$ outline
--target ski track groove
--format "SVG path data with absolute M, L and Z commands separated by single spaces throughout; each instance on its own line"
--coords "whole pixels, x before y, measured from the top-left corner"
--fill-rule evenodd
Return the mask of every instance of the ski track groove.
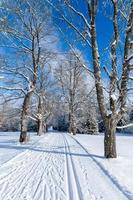
M 106 200 L 108 196 L 101 194 L 97 193 L 97 187 L 91 184 L 90 178 L 93 178 L 93 169 L 96 174 L 94 178 L 95 179 L 94 184 L 98 180 L 103 181 L 103 185 L 107 185 L 113 193 L 119 196 L 120 192 L 116 186 L 111 181 L 98 165 L 88 151 L 79 141 L 69 134 L 65 133 L 52 133 L 47 135 L 47 137 L 42 138 L 30 146 L 30 148 L 16 156 L 12 159 L 0 166 L 0 170 L 7 170 L 0 177 L 0 200 L 102 200 L 102 199 Z M 99 187 L 103 192 L 103 186 Z M 90 164 L 89 168 L 90 172 L 88 170 L 88 165 Z M 86 156 L 82 156 L 83 153 Z M 122 199 L 128 199 L 126 198 L 122 198 Z M 119 199 L 117 198 L 112 200 Z
M 9 173 L 5 175 L 0 177 L 0 185 L 2 181 L 3 183 L 3 179 L 5 181 L 11 177 L 12 177 L 12 174 L 21 168 L 20 161 L 14 164 L 15 163 L 12 163 L 13 161 L 12 160 L 16 161 L 15 160 L 16 158 L 8 161 L 11 162 L 7 164 L 6 162 L 6 167 L 7 166 L 11 165 L 12 164 L 12 169 L 13 168 L 10 172 L 9 170 Z M 23 160 L 21 160 L 21 163 L 23 163 L 25 159 L 25 156 L 27 156 L 29 155 L 29 152 L 25 152 L 24 155 L 22 152 L 21 156 L 23 156 L 24 156 Z M 1 166 L 2 168 L 5 167 L 5 166 Z M 20 156 L 17 156 L 17 158 L 20 157 Z M 14 165 L 16 168 L 14 169 Z M 30 150 L 25 150 L 28 151 Z
M 8 165 L 13 163 L 14 161 L 20 157 L 22 157 L 22 155 L 24 155 L 30 150 L 27 149 L 25 150 L 23 150 L 23 152 L 17 154 L 17 155 L 3 163 L 3 164 L 0 165 L 0 171 L 1 169 L 2 168 Z M 34 147 L 34 145 L 39 143 L 41 141 L 40 137 L 38 140 L 34 142 L 29 146 L 26 148 L 28 148 L 31 147 L 29 148 Z M 15 146 L 18 147 L 20 146 Z M 23 145 L 24 145 L 24 144 L 23 143 Z
M 83 198 L 83 197 L 80 184 L 79 183 L 78 177 L 76 172 L 76 168 L 75 168 L 73 160 L 71 154 L 70 148 L 67 140 L 65 136 L 63 134 L 65 147 L 66 161 L 66 169 L 67 185 L 67 190 L 68 194 L 67 195 L 69 200 L 82 200 Z M 73 187 L 71 181 L 73 181 Z M 74 186 L 74 190 L 73 192 L 73 188 Z
M 10 184 L 12 185 L 8 186 L 8 188 L 7 193 L 5 195 L 9 196 L 8 195 L 12 196 L 11 195 L 11 194 L 14 195 L 14 192 L 16 196 L 17 195 L 21 193 L 22 191 L 22 189 L 25 184 L 27 180 L 29 181 L 30 181 L 30 176 L 32 179 L 32 176 L 34 172 L 35 171 L 32 171 L 37 169 L 40 162 L 40 159 L 42 155 L 40 156 L 39 157 L 35 163 L 33 163 L 33 165 L 29 168 L 27 169 L 29 170 L 25 170 L 25 173 L 23 172 L 24 170 L 21 170 L 19 174 L 16 179 L 11 181 L 10 179 Z M 16 189 L 15 185 L 16 185 L 18 189 Z M 15 197 L 12 197 L 12 199 L 13 198 Z M 29 178 L 29 180 L 28 179 Z
M 19 178 L 19 190 L 17 190 L 17 193 L 15 190 L 13 194 L 14 196 L 15 199 L 16 197 L 21 195 L 20 194 L 24 192 L 25 188 L 25 185 L 28 180 L 28 186 L 26 187 L 28 187 L 31 180 L 33 180 L 34 171 L 38 170 L 40 163 L 40 158 L 43 156 L 39 157 L 38 162 L 36 165 L 35 164 L 31 170 L 31 174 L 29 170 L 28 176 L 26 173 L 25 179 L 21 180 Z M 17 184 L 18 186 L 18 181 Z
M 9 174 L 1 180 L 0 180 L 2 185 L 3 182 L 5 182 L 1 191 L 4 191 L 6 188 L 6 193 L 5 191 L 2 198 L 2 200 L 6 200 L 9 198 L 16 200 L 19 196 L 19 199 L 22 192 L 23 193 L 25 189 L 26 186 L 27 188 L 27 180 L 28 182 L 28 186 L 29 188 L 33 181 L 34 183 L 34 179 L 37 175 L 38 178 L 38 173 L 34 173 L 35 171 L 39 171 L 39 170 L 41 167 L 41 163 L 45 163 L 45 168 L 43 165 L 43 174 L 41 174 L 41 176 L 39 180 L 35 185 L 35 187 L 38 187 L 42 184 L 42 180 L 45 174 L 45 176 L 50 173 L 51 166 L 47 164 L 50 163 L 52 163 L 52 158 L 54 161 L 54 156 L 52 152 L 50 153 L 46 152 L 44 157 L 44 152 L 41 153 L 41 155 L 40 156 L 40 151 L 36 156 L 38 156 L 34 159 L 34 152 L 32 156 L 32 151 L 29 151 L 29 149 L 27 153 L 26 151 L 25 157 L 23 153 L 22 155 L 23 155 L 22 159 L 19 160 L 18 163 L 12 166 L 14 168 L 15 166 L 15 170 L 11 170 L 11 174 Z M 53 192 L 52 189 L 52 182 L 51 180 L 50 187 L 48 188 L 45 186 L 44 190 L 49 190 L 49 198 L 52 199 Z M 33 199 L 35 199 L 36 191 L 37 193 L 37 188 L 36 189 L 34 193 L 33 191 L 34 197 L 33 195 Z M 53 143 L 55 142 L 51 140 L 55 138 L 52 138 L 50 139 L 51 143 Z M 27 161 L 26 157 L 28 157 L 28 159 Z M 31 165 L 29 166 L 29 161 Z M 45 199 L 45 197 L 43 198 L 42 196 L 42 199 Z M 51 157 L 51 161 L 49 161 L 50 159 Z M 32 164 L 33 159 L 34 161 Z M 21 158 L 21 157 L 22 156 L 18 157 Z M 9 163 L 5 164 L 8 165 L 8 164 Z M 12 175 L 16 174 L 15 175 L 15 176 Z M 56 199 L 56 197 L 53 198 Z M 53 165 L 54 167 L 54 162 Z M 16 167 L 19 166 L 21 167 Z M 52 181 L 52 176 L 51 179 Z M 63 176 L 62 179 L 63 181 Z M 45 195 L 46 191 L 44 194 Z M 25 160 L 26 159 L 26 163 Z M 21 162 L 21 166 L 20 164 Z M 23 162 L 23 166 L 22 164 Z
M 2 181 L 3 182 L 4 179 L 5 181 L 8 176 L 9 176 L 8 180 L 11 176 L 12 178 L 12 174 L 21 168 L 20 162 L 23 162 L 25 166 L 25 156 L 28 156 L 30 151 L 28 148 L 27 150 L 25 150 L 21 153 L 17 155 L 1 165 L 0 166 L 0 170 L 2 170 L 2 168 L 7 167 L 11 165 L 12 165 L 12 169 L 13 168 L 10 172 L 9 170 L 9 173 L 4 176 L 0 176 L 0 185 Z M 43 139 L 40 139 L 30 145 L 30 148 L 34 147 L 35 144 L 39 144 L 39 142 Z M 14 163 L 17 159 L 18 160 L 16 163 L 14 165 Z M 13 167 L 15 166 L 16 168 L 14 169 Z M 18 159 L 21 158 L 21 160 L 19 160 Z
M 102 176 L 104 180 L 108 183 L 110 183 L 110 187 L 113 187 L 115 192 L 120 194 L 121 196 L 122 197 L 127 200 L 131 200 L 131 198 L 130 198 L 117 187 L 118 186 L 114 184 L 116 183 L 112 182 L 112 181 L 108 176 L 101 168 L 95 159 L 96 158 L 93 158 L 89 152 L 78 140 L 73 137 L 75 136 L 70 135 L 67 137 L 71 137 L 73 140 L 74 141 L 78 144 L 76 145 L 79 145 L 80 149 L 82 149 L 86 154 L 87 156 L 88 154 L 88 160 L 91 160 L 92 164 L 99 173 L 100 174 L 104 175 Z M 98 197 L 100 198 L 94 197 L 96 196 L 92 194 L 94 194 L 92 190 L 88 190 L 91 191 L 92 199 L 93 200 L 93 199 L 96 200 L 103 199 L 103 197 Z M 86 170 L 82 165 L 82 169 L 84 168 L 85 172 Z M 87 173 L 85 173 L 85 176 L 87 176 Z M 89 180 L 88 178 L 87 180 Z
M 13 176 L 11 176 L 15 173 L 16 173 L 20 172 L 18 173 L 21 174 L 22 177 L 21 171 L 23 171 L 23 167 L 22 169 L 23 165 L 26 169 L 27 164 L 26 166 L 27 162 L 25 164 L 25 159 L 26 161 L 28 160 L 24 157 L 22 161 L 21 159 L 18 163 L 18 165 L 16 165 L 16 164 L 11 167 L 14 167 L 15 165 L 15 169 L 10 171 L 12 172 L 11 173 L 9 172 L 10 173 L 6 175 L 8 176 L 4 176 L 0 181 L 1 182 L 5 181 L 12 180 Z M 31 160 L 31 156 L 30 158 L 29 156 L 28 161 Z M 29 154 L 29 153 L 28 151 L 28 155 L 25 156 L 28 156 Z M 18 176 L 18 174 L 17 174 L 17 178 Z
M 44 186 L 44 182 L 44 174 L 48 167 L 47 164 L 43 169 L 43 173 L 41 175 L 37 184 L 36 183 L 36 188 L 34 189 L 33 196 L 33 200 L 36 196 L 37 192 L 39 188 L 39 185 L 40 187 L 43 182 L 44 187 L 46 184 L 46 182 Z M 51 153 L 48 158 L 44 159 L 43 158 L 43 163 L 45 160 L 46 163 L 49 162 L 51 155 Z M 34 181 L 33 184 L 34 186 Z M 43 195 L 43 192 L 42 193 Z
M 45 169 L 47 171 L 48 167 L 47 163 L 49 163 L 50 162 L 50 158 L 52 157 L 52 154 L 51 153 L 46 153 L 46 155 L 45 156 L 43 154 L 41 158 L 44 158 L 42 159 L 42 162 L 40 162 L 40 159 L 39 160 L 40 163 L 45 163 L 46 165 L 45 168 L 43 168 L 43 173 L 42 174 L 38 184 L 41 185 L 42 182 L 42 179 L 45 173 Z M 34 175 L 31 180 L 34 178 L 34 176 L 37 177 L 38 177 L 37 174 Z M 35 198 L 35 192 L 34 193 L 33 199 Z M 38 170 L 37 171 L 39 171 L 39 166 L 37 167 Z M 42 165 L 40 164 L 40 166 Z M 35 169 L 34 171 L 36 171 Z M 40 187 L 38 186 L 38 187 Z M 44 153 L 43 153 L 44 154 Z M 46 156 L 46 157 L 45 157 Z M 37 184 L 37 183 L 36 183 Z M 37 187 L 37 186 L 36 187 Z
M 84 168 L 84 164 L 80 161 L 82 160 L 79 159 L 75 161 L 75 165 L 77 162 L 77 166 L 78 164 L 80 168 L 82 173 L 81 175 L 84 180 L 83 183 L 85 185 L 82 185 L 82 189 L 83 189 L 82 193 L 85 195 L 81 197 L 83 198 L 81 199 L 92 200 L 100 200 L 101 198 L 100 199 L 96 197 L 91 187 L 91 186 L 88 181 L 89 179 L 88 174 L 85 167 Z M 67 137 L 71 138 L 73 141 L 77 143 L 77 141 L 69 134 L 67 134 Z M 84 150 L 83 147 L 82 149 Z M 89 184 L 89 188 L 88 186 Z M 79 144 L 78 145 L 79 147 Z M 75 170 L 76 172 L 76 169 Z

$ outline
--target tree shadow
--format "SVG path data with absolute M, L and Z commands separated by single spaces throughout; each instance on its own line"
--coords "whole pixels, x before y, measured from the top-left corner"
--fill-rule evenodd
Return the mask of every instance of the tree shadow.
M 42 149 L 42 146 L 41 148 L 37 147 L 37 148 L 32 147 L 23 145 L 22 147 L 22 145 L 18 146 L 17 145 L 13 145 L 9 146 L 11 145 L 0 144 L 0 148 L 10 149 L 21 150 L 28 150 L 40 152 L 44 153 L 48 153 L 61 154 L 74 156 L 87 157 L 94 157 L 104 159 L 104 157 L 99 155 L 91 154 L 90 155 L 86 153 L 84 154 L 76 153 L 70 152 L 72 153 L 66 152 L 65 151 L 65 146 L 55 146 L 53 147 L 52 145 L 52 149 L 51 151 L 51 147 L 47 147 Z M 70 148 L 75 147 L 71 145 L 71 146 L 68 147 Z
M 42 146 L 40 149 L 39 147 L 35 148 L 31 146 L 19 145 L 18 147 L 17 145 L 11 146 L 3 144 L 4 145 L 0 144 L 0 148 L 14 149 L 19 150 L 27 150 L 39 152 L 44 153 L 57 154 L 61 155 L 65 155 L 79 157 L 83 157 L 88 158 L 93 160 L 93 161 L 96 165 L 103 173 L 105 176 L 109 178 L 109 179 L 120 192 L 129 200 L 133 200 L 133 194 L 122 187 L 118 181 L 117 182 L 116 178 L 111 175 L 97 159 L 106 159 L 102 156 L 98 155 L 89 153 L 86 148 L 79 143 L 76 139 L 74 139 L 82 148 L 83 150 L 84 148 L 85 153 L 67 152 L 65 150 L 65 146 L 56 146 L 52 147 L 52 149 L 48 146 L 42 149 Z M 72 145 L 68 147 L 73 149 L 74 145 Z
M 82 146 L 82 150 L 83 148 L 85 152 L 89 154 L 87 155 L 90 155 L 90 158 L 93 160 L 97 167 L 101 168 L 100 169 L 107 178 L 109 178 L 109 179 L 120 192 L 129 200 L 133 200 L 133 193 L 132 193 L 129 191 L 123 188 L 115 177 L 110 174 L 104 167 L 96 158 L 100 158 L 99 156 L 91 154 L 92 153 L 89 153 L 87 149 L 81 144 L 80 145 L 80 141 L 79 143 L 78 140 L 72 137 L 75 141 L 76 143 L 77 141 L 77 145 L 78 143 L 81 148 Z M 104 156 L 103 159 L 106 159 Z

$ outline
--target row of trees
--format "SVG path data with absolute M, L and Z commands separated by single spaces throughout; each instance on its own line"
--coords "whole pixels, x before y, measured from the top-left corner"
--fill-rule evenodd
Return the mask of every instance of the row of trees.
M 113 0 L 107 1 L 103 1 L 103 4 L 102 4 L 96 0 L 90 0 L 83 2 L 83 5 L 81 7 L 80 1 L 70 1 L 66 0 L 61 3 L 57 0 L 56 6 L 53 1 L 47 0 L 47 2 L 53 9 L 58 15 L 61 20 L 71 29 L 75 32 L 80 40 L 77 40 L 77 42 L 86 46 L 86 49 L 91 49 L 91 55 L 93 73 L 95 81 L 95 85 L 99 109 L 103 122 L 105 129 L 104 147 L 105 157 L 108 158 L 113 158 L 117 157 L 116 148 L 116 138 L 115 134 L 118 123 L 123 116 L 127 110 L 127 106 L 126 102 L 128 93 L 132 91 L 132 80 L 133 82 L 132 73 L 133 67 L 132 62 L 133 56 L 132 52 L 133 48 L 133 42 L 132 38 L 133 34 L 133 4 L 129 1 L 119 1 Z M 108 60 L 107 67 L 103 61 L 100 56 L 103 54 L 103 49 L 100 53 L 100 44 L 98 34 L 97 17 L 102 20 L 99 15 L 103 15 L 103 13 L 110 12 L 111 9 L 111 14 L 108 16 L 112 26 L 110 41 L 108 41 L 108 45 L 106 53 Z M 108 101 L 106 105 L 106 98 L 104 90 L 102 71 L 103 67 L 106 73 L 109 82 L 108 95 Z M 104 12 L 99 14 L 100 9 Z M 121 56 L 121 63 L 119 60 L 119 56 Z M 68 39 L 71 44 L 70 37 L 66 39 Z M 119 50 L 119 49 L 121 49 L 121 54 Z
M 91 133 L 98 130 L 97 119 L 100 118 L 105 129 L 105 137 L 104 141 L 105 153 L 105 158 L 112 158 L 117 157 L 115 135 L 116 129 L 119 122 L 127 111 L 127 106 L 126 102 L 128 93 L 132 91 L 132 49 L 133 43 L 132 39 L 133 33 L 133 3 L 126 1 L 127 9 L 123 9 L 125 5 L 122 1 L 111 0 L 109 1 L 103 1 L 103 5 L 96 0 L 89 0 L 84 2 L 81 7 L 80 1 L 75 2 L 73 1 L 57 1 L 55 5 L 53 1 L 47 0 L 43 1 L 23 0 L 9 1 L 1 1 L 0 11 L 2 16 L 0 21 L 1 27 L 0 31 L 1 35 L 1 46 L 3 50 L 1 58 L 1 68 L 0 68 L 2 83 L 0 87 L 2 91 L 8 91 L 6 97 L 7 98 L 19 99 L 18 104 L 22 103 L 21 118 L 21 127 L 20 142 L 25 142 L 27 139 L 27 129 L 29 119 L 35 120 L 38 125 L 38 134 L 40 135 L 46 128 L 47 119 L 55 124 L 64 123 L 68 130 L 74 134 L 78 131 L 81 132 L 88 132 L 88 126 Z M 99 17 L 99 11 L 102 5 L 107 12 L 110 8 L 112 13 L 108 16 L 113 28 L 110 33 L 110 39 L 107 43 L 108 47 L 105 49 L 99 48 L 99 39 L 100 35 L 97 34 L 97 17 Z M 58 51 L 53 44 L 57 39 L 57 33 L 53 24 L 51 16 L 51 10 L 56 20 L 56 25 L 63 36 L 65 42 L 70 48 L 66 55 L 60 56 Z M 89 67 L 82 57 L 80 51 L 75 49 L 79 45 L 81 50 L 85 50 L 89 52 Z M 104 84 L 105 77 L 108 79 L 109 85 Z M 102 53 L 108 60 L 108 62 L 101 58 Z M 58 119 L 54 116 L 58 115 Z M 120 32 L 121 28 L 124 31 Z M 122 58 L 120 62 L 119 57 Z M 103 69 L 105 73 L 103 76 Z
M 20 126 L 21 132 L 19 141 L 23 142 L 27 141 L 27 133 L 29 121 L 34 120 L 37 125 L 37 132 L 39 136 L 46 131 L 46 123 L 52 123 L 52 121 L 56 121 L 56 127 L 63 112 L 65 118 L 66 130 L 74 134 L 78 131 L 81 132 L 88 132 L 88 130 L 94 132 L 98 131 L 96 117 L 96 101 L 91 105 L 92 99 L 90 95 L 94 95 L 94 83 L 89 88 L 87 85 L 88 78 L 85 71 L 82 66 L 84 61 L 80 57 L 80 51 L 75 54 L 71 51 L 64 55 L 60 58 L 55 50 L 51 49 L 52 42 L 57 38 L 53 36 L 55 30 L 51 22 L 50 13 L 42 2 L 26 1 L 17 0 L 15 3 L 11 1 L 4 1 L 1 5 L 1 13 L 2 17 L 1 22 L 2 29 L 1 30 L 1 47 L 5 51 L 1 57 L 2 62 L 0 71 L 3 78 L 1 87 L 2 95 L 6 92 L 3 99 L 5 104 L 1 103 L 4 107 L 9 102 L 13 101 L 14 105 L 13 110 L 17 107 L 17 111 L 16 115 L 20 120 L 15 119 L 14 121 L 20 121 Z M 60 111 L 58 111 L 59 117 L 58 119 L 56 115 L 60 106 Z M 89 112 L 91 106 L 92 108 L 92 113 Z M 42 13 L 42 7 L 46 11 Z
M 36 89 L 32 96 L 31 100 L 29 104 L 29 108 L 27 116 L 27 126 L 28 130 L 31 130 L 31 124 L 33 129 L 37 126 L 38 135 L 40 135 L 44 132 L 46 132 L 46 125 L 53 125 L 55 129 L 66 131 L 68 131 L 71 133 L 76 134 L 76 132 L 85 133 L 97 133 L 98 131 L 97 115 L 96 113 L 97 107 L 94 86 L 94 82 L 90 76 L 88 79 L 88 75 L 81 65 L 83 62 L 82 58 L 82 63 L 76 58 L 74 54 L 70 51 L 67 56 L 62 58 L 60 62 L 58 60 L 58 65 L 53 68 L 47 64 L 42 66 L 38 72 L 39 76 L 38 80 L 36 84 Z M 21 104 L 18 93 L 18 100 L 7 96 L 2 105 L 3 109 L 1 110 L 2 114 L 4 110 L 5 120 L 1 115 L 1 119 L 3 118 L 3 129 L 10 130 L 18 130 L 19 128 L 18 124 L 21 124 L 20 116 L 23 115 L 23 108 L 20 110 Z M 15 103 L 12 108 L 11 101 Z M 88 84 L 90 81 L 92 82 L 88 87 Z M 10 88 L 1 87 L 4 89 L 8 89 Z M 7 123 L 11 125 L 8 127 L 7 128 Z M 14 112 L 15 116 L 12 116 Z M 6 74 L 6 71 L 3 72 Z

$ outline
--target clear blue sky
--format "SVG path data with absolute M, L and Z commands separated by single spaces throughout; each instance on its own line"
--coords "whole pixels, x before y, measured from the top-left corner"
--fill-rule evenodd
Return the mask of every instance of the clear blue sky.
M 106 65 L 109 69 L 110 67 L 110 62 L 109 45 L 111 41 L 113 38 L 113 25 L 112 20 L 109 18 L 112 17 L 113 13 L 111 2 L 107 1 L 104 2 L 109 2 L 106 6 L 106 10 L 105 8 L 102 0 L 100 0 L 98 6 L 98 10 L 97 14 L 96 23 L 97 34 L 98 44 L 101 60 L 102 66 Z M 58 25 L 62 30 L 70 42 L 82 52 L 86 60 L 90 63 L 91 63 L 91 49 L 86 45 L 81 45 L 81 41 L 80 37 L 76 37 L 75 32 L 70 28 L 68 28 L 68 25 L 63 20 L 57 19 L 61 17 L 60 16 L 57 12 L 53 12 L 54 19 L 54 23 Z M 73 5 L 76 9 L 84 14 L 88 20 L 89 22 L 88 10 L 87 12 L 87 7 L 84 1 L 75 0 L 73 4 Z M 66 10 L 64 6 L 63 8 L 63 12 L 68 18 L 71 21 L 81 30 L 84 30 L 82 29 L 83 27 L 82 20 L 78 17 L 74 15 L 73 14 L 72 18 L 67 15 L 67 8 Z M 69 48 L 61 34 L 59 34 L 61 47 L 62 51 L 65 51 L 69 49 Z M 118 53 L 124 53 L 119 50 L 122 50 L 118 48 Z M 103 76 L 106 76 L 106 74 L 103 70 Z M 108 51 L 106 50 L 105 52 L 105 48 L 107 48 L 108 46 Z M 122 60 L 122 56 L 120 54 L 120 56 Z M 53 3 L 57 1 L 52 1 Z M 56 2 L 55 5 L 57 5 Z

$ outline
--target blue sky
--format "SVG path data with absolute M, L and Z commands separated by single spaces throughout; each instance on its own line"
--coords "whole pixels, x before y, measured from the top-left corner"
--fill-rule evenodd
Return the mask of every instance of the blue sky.
M 101 0 L 99 2 L 97 15 L 96 22 L 98 44 L 101 60 L 102 66 L 107 64 L 110 69 L 110 57 L 109 52 L 104 50 L 104 49 L 108 47 L 113 37 L 112 31 L 113 27 L 112 21 L 108 18 L 113 15 L 112 14 L 112 10 L 111 3 L 108 3 L 108 5 L 106 5 L 106 11 L 104 6 L 103 5 L 103 1 Z M 81 38 L 76 36 L 74 31 L 70 28 L 68 26 L 65 22 L 59 19 L 60 17 L 57 12 L 53 12 L 53 23 L 54 27 L 56 23 L 62 30 L 66 36 L 66 37 L 71 43 L 75 47 L 79 49 L 82 53 L 88 64 L 92 66 L 91 62 L 92 58 L 91 53 L 91 48 L 86 45 L 81 45 Z M 81 12 L 83 12 L 85 16 L 88 20 L 89 22 L 89 18 L 87 8 L 85 1 L 75 0 L 73 0 L 75 8 Z M 64 39 L 61 33 L 58 32 L 58 36 L 59 42 L 57 45 L 57 47 L 61 52 L 65 52 L 69 50 L 69 48 Z M 76 26 L 82 30 L 83 26 L 83 24 L 81 20 L 79 20 L 79 17 L 75 17 L 73 14 L 74 18 L 73 17 L 72 20 Z M 8 49 L 6 49 L 0 50 L 1 53 L 5 53 L 12 57 L 13 55 L 13 51 Z M 71 18 L 66 14 L 67 10 L 63 6 L 62 10 L 69 18 L 71 21 Z M 51 1 L 57 5 L 56 2 L 60 2 L 57 0 L 53 1 Z M 103 70 L 103 75 L 106 79 L 106 74 Z M 14 18 L 12 18 L 13 22 L 14 23 L 15 23 Z M 109 1 L 104 1 L 107 2 Z
M 106 13 L 102 13 L 104 12 L 104 9 L 102 1 L 101 0 L 99 4 L 98 11 L 96 21 L 97 35 L 99 51 L 100 51 L 101 61 L 104 63 L 109 63 L 109 60 L 107 60 L 109 55 L 104 51 L 103 50 L 108 47 L 111 40 L 113 36 L 112 33 L 113 25 L 112 27 L 112 22 L 109 18 L 110 15 L 112 11 L 111 5 L 110 7 L 108 4 L 107 8 Z M 92 59 L 91 52 L 91 48 L 87 46 L 85 42 L 84 45 L 81 45 L 81 38 L 76 36 L 74 31 L 67 25 L 67 23 L 62 20 L 58 19 L 60 18 L 60 16 L 57 11 L 56 13 L 54 10 L 53 15 L 53 23 L 60 27 L 64 33 L 65 37 L 70 41 L 73 46 L 79 49 L 82 53 L 88 64 L 89 66 L 90 64 L 92 68 L 91 59 Z M 62 9 L 63 12 L 66 16 L 71 21 L 81 30 L 83 30 L 84 26 L 81 19 L 78 17 L 74 15 L 73 14 L 72 19 L 66 14 L 67 12 L 67 8 L 66 11 L 64 6 Z M 79 11 L 83 13 L 84 13 L 85 17 L 89 20 L 88 12 L 86 8 L 87 8 L 85 3 L 84 3 L 80 1 L 74 1 L 74 7 Z M 68 51 L 69 47 L 65 40 L 64 39 L 64 35 L 63 37 L 62 33 L 57 33 L 59 34 L 60 42 L 60 47 L 61 51 Z M 106 77 L 106 74 L 105 73 L 102 75 Z M 76 4 L 76 2 L 81 2 L 81 3 Z
M 98 11 L 96 21 L 97 36 L 100 55 L 101 67 L 106 66 L 110 71 L 111 67 L 111 63 L 109 51 L 105 51 L 104 49 L 108 47 L 113 37 L 113 24 L 111 19 L 109 18 L 112 16 L 112 12 L 111 1 L 104 1 L 107 2 L 111 2 L 106 6 L 106 10 L 103 5 L 103 1 L 99 0 Z M 70 28 L 68 26 L 65 22 L 59 19 L 60 15 L 56 12 L 52 12 L 53 14 L 53 26 L 54 26 L 58 25 L 62 30 L 66 36 L 66 38 L 70 41 L 73 46 L 73 47 L 77 48 L 81 51 L 83 56 L 85 59 L 88 66 L 88 67 L 92 68 L 92 63 L 91 48 L 89 47 L 84 43 L 84 45 L 80 43 L 82 42 L 81 38 L 76 36 L 74 31 Z M 64 53 L 70 50 L 69 49 L 69 48 L 63 37 L 61 33 L 57 31 L 56 33 L 55 31 L 55 38 L 58 37 L 58 41 L 55 46 L 53 43 L 53 50 L 54 48 L 58 51 Z M 2 56 L 2 54 L 6 54 L 6 55 L 11 62 L 12 65 L 15 65 L 15 62 L 17 62 L 17 58 L 19 60 L 18 56 L 14 55 L 17 53 L 12 49 L 6 48 L 0 48 L 0 52 Z M 87 8 L 84 2 L 86 1 L 77 0 L 73 0 L 75 8 L 81 12 L 83 12 L 85 16 L 88 20 L 89 22 L 89 18 Z M 77 16 L 76 18 L 73 14 L 72 19 L 73 23 L 80 29 L 83 30 L 84 27 L 82 21 Z M 107 75 L 103 69 L 102 67 L 102 76 L 104 81 L 107 80 Z M 71 22 L 71 17 L 67 15 L 67 11 L 63 6 L 62 10 L 63 12 L 68 18 Z M 124 42 L 124 31 L 122 30 L 121 34 L 122 42 Z M 11 18 L 10 19 L 11 23 L 15 24 L 15 18 L 13 17 Z M 122 60 L 122 56 L 118 50 L 118 52 L 119 56 L 121 61 Z M 121 71 L 122 62 L 121 65 L 117 65 L 119 66 L 119 74 Z M 3 39 L 1 36 L 0 38 L 0 42 L 2 41 L 3 43 Z M 59 0 L 51 1 L 54 3 L 58 1 L 59 3 Z M 18 42 L 16 39 L 15 43 L 18 44 Z M 126 23 L 123 23 L 123 28 L 125 24 Z M 74 2 L 79 2 L 78 4 Z M 51 48 L 52 50 L 52 45 Z M 2 80 L 1 83 L 2 85 Z
M 104 1 L 100 0 L 98 5 L 98 9 L 96 21 L 97 38 L 101 64 L 102 67 L 105 66 L 111 71 L 110 47 L 109 46 L 113 38 L 113 23 L 111 19 L 113 15 L 113 11 L 111 3 L 111 1 Z M 88 64 L 92 67 L 92 63 L 91 48 L 86 45 L 81 45 L 81 39 L 75 35 L 75 31 L 73 31 L 63 20 L 57 19 L 61 16 L 56 12 L 54 10 L 53 15 L 54 19 L 53 22 L 59 26 L 62 30 L 66 36 L 66 37 L 71 43 L 75 47 L 79 49 L 82 53 Z M 124 32 L 125 26 L 124 20 L 123 19 L 123 24 L 120 24 L 122 30 L 120 30 L 121 43 L 119 43 L 119 46 L 117 51 L 118 55 L 119 68 L 118 70 L 120 75 L 122 65 L 123 55 L 123 50 L 122 50 L 125 37 L 123 36 L 125 36 Z M 79 11 L 83 13 L 85 17 L 89 20 L 89 18 L 87 8 L 85 1 L 74 0 L 73 2 L 73 6 Z M 72 19 L 71 16 L 67 15 L 67 9 L 64 7 L 59 10 L 64 13 L 67 18 L 71 21 L 81 30 L 83 30 L 83 24 L 81 19 L 73 14 Z M 59 33 L 61 51 L 68 51 L 69 48 L 64 39 L 61 33 Z M 102 74 L 103 78 L 107 79 L 107 75 L 103 69 L 102 70 Z M 60 2 L 57 0 L 53 1 L 52 2 L 57 6 L 58 4 L 54 2 Z M 104 3 L 106 3 L 106 8 L 105 10 Z M 107 49 L 105 51 L 105 48 L 109 48 Z M 129 1 L 127 0 L 124 2 Z

